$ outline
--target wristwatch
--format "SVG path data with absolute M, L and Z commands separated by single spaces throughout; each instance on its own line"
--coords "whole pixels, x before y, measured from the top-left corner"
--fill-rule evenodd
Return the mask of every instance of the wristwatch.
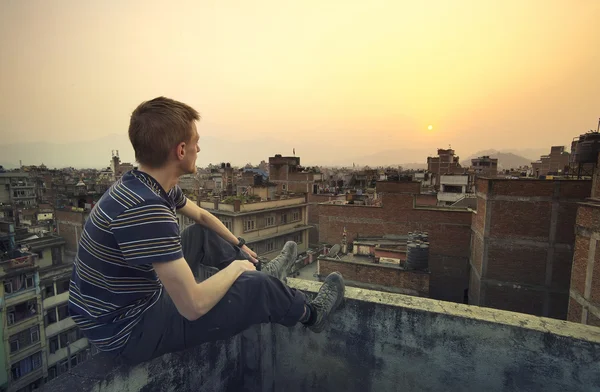
M 237 237 L 239 242 L 238 243 L 236 246 L 240 248 L 244 246 L 246 242 L 242 237 Z

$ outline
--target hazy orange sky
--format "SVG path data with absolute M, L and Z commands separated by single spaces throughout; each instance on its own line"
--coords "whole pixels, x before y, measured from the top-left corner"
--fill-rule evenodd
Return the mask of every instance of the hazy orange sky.
M 129 114 L 139 102 L 162 94 L 197 107 L 203 117 L 199 130 L 201 135 L 246 140 L 250 149 L 254 139 L 268 137 L 292 144 L 295 137 L 314 138 L 321 143 L 337 143 L 341 148 L 332 152 L 387 149 L 446 147 L 449 143 L 463 155 L 487 148 L 519 148 L 567 145 L 574 136 L 596 127 L 600 111 L 600 0 L 510 0 L 501 2 L 476 0 L 400 1 L 146 1 L 66 1 L 0 0 L 0 144 L 35 141 L 81 141 L 126 131 Z

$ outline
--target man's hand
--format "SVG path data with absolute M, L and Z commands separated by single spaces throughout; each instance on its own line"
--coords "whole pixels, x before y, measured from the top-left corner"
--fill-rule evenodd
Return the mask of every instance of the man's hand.
M 234 260 L 230 265 L 230 267 L 235 268 L 237 268 L 240 272 L 240 274 L 246 271 L 255 271 L 256 269 L 255 265 L 252 263 L 246 260 Z
M 258 258 L 257 254 L 245 245 L 243 245 L 240 249 L 246 253 L 250 257 L 250 261 L 255 264 L 258 263 L 257 256 Z

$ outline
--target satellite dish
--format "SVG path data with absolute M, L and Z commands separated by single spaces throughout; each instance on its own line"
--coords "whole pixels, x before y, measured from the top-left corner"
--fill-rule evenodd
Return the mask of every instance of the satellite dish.
M 336 258 L 341 249 L 341 247 L 339 244 L 335 244 L 329 251 L 327 255 L 327 257 L 334 258 Z

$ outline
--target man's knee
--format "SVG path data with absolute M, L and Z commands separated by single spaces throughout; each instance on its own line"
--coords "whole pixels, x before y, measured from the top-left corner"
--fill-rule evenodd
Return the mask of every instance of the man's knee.
M 182 239 L 185 238 L 192 238 L 196 237 L 200 235 L 203 235 L 208 231 L 206 227 L 196 223 L 187 227 L 182 231 L 181 235 Z

